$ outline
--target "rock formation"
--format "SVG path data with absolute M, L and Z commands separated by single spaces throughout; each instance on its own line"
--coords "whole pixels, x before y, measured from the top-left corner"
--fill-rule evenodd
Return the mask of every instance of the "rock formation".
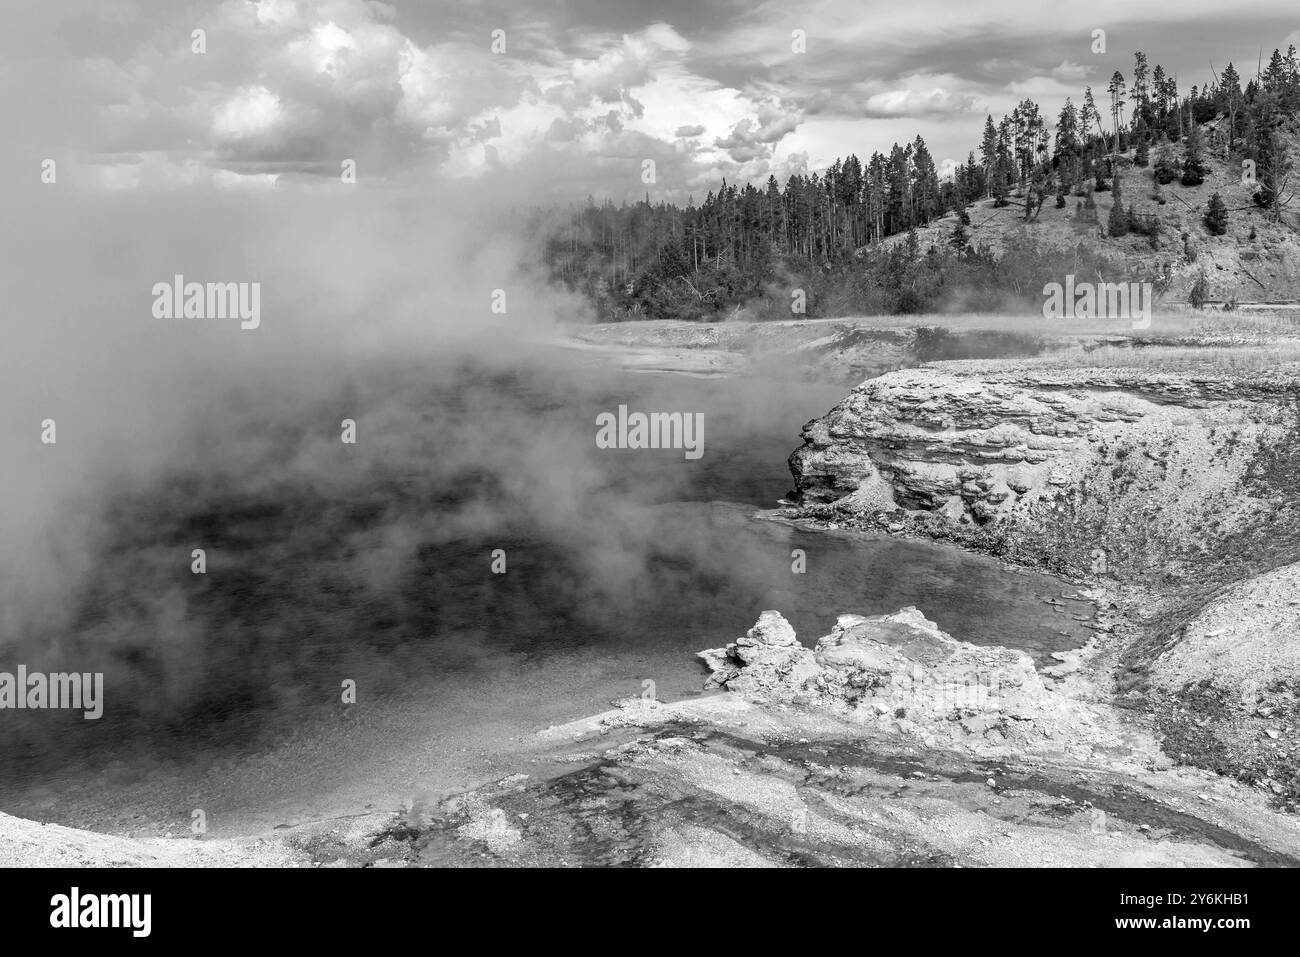
M 706 650 L 698 655 L 711 670 L 705 688 L 724 688 L 759 700 L 795 702 L 887 724 L 894 730 L 912 732 L 932 744 L 936 737 L 976 738 L 995 746 L 1009 741 L 1022 744 L 1048 736 L 1069 705 L 1046 688 L 1028 655 L 1014 649 L 976 645 L 951 638 L 913 606 L 891 614 L 873 616 L 841 615 L 831 632 L 820 639 L 812 651 L 799 644 L 789 623 L 777 611 L 765 611 L 745 636 L 723 648 Z
M 789 457 L 799 502 L 810 516 L 866 516 L 887 511 L 891 523 L 908 516 L 972 531 L 997 531 L 1000 553 L 1022 549 L 1051 561 L 1048 567 L 1080 574 L 1097 571 L 1094 550 L 1105 549 L 1112 570 L 1128 561 L 1139 574 L 1200 554 L 1217 538 L 1243 526 L 1258 525 L 1272 510 L 1272 493 L 1259 466 L 1295 428 L 1294 385 L 1283 377 L 1192 377 L 1143 369 L 1055 369 L 1030 362 L 1001 369 L 986 362 L 958 362 L 894 372 L 861 383 L 839 406 L 803 427 L 804 444 Z
M 712 671 L 705 688 L 726 688 L 738 692 L 776 694 L 798 689 L 819 671 L 812 652 L 798 643 L 794 629 L 778 611 L 763 611 L 757 623 L 745 635 L 723 648 L 706 650 L 698 654 Z
M 1289 590 L 1300 555 L 1300 415 L 1294 366 L 1239 372 L 1209 347 L 1160 353 L 1200 372 L 1182 373 L 1143 366 L 1139 355 L 1123 368 L 1081 368 L 1058 357 L 1021 361 L 958 362 L 894 372 L 866 381 L 830 412 L 804 426 L 804 445 L 790 456 L 799 507 L 784 514 L 825 524 L 914 533 L 957 542 L 1016 562 L 1087 579 L 1102 586 L 1128 623 L 1114 653 L 1114 687 L 1131 705 L 1153 715 L 1170 756 L 1262 784 L 1285 802 L 1300 794 L 1300 753 L 1285 747 L 1300 714 L 1300 691 Z

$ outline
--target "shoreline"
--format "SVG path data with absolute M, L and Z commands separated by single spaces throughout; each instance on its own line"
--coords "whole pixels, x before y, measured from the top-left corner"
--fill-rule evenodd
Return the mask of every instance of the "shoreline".
M 346 852 L 340 854 L 351 863 L 367 863 L 359 848 L 409 818 L 461 796 L 495 788 L 499 781 L 526 772 L 530 786 L 545 786 L 545 781 L 567 774 L 576 757 L 566 749 L 573 743 L 600 745 L 594 751 L 585 746 L 577 751 L 577 763 L 600 759 L 612 736 L 629 735 L 633 741 L 640 732 L 635 720 L 625 723 L 625 708 L 593 712 L 568 696 L 555 706 L 549 733 L 531 720 L 507 737 L 479 745 L 492 759 L 478 773 L 447 777 L 416 789 L 400 810 L 385 810 L 347 796 L 349 787 L 317 793 L 309 808 L 281 801 L 282 811 L 268 810 L 261 813 L 262 825 L 232 835 L 218 827 L 213 835 L 197 839 L 186 834 L 185 821 L 177 819 L 169 831 L 170 840 L 159 833 L 152 837 L 130 836 L 93 829 L 89 831 L 13 818 L 3 822 L 0 833 L 27 840 L 37 827 L 50 848 L 82 848 L 75 853 L 111 855 L 126 861 L 151 861 L 201 865 L 205 863 L 256 865 L 271 860 L 280 865 L 313 866 L 312 855 L 302 850 L 326 835 L 341 839 Z M 734 695 L 702 691 L 706 673 L 693 659 L 680 662 L 698 675 L 693 693 L 663 707 L 707 715 Z M 568 742 L 554 729 L 587 727 L 590 741 Z M 886 533 L 849 532 L 836 537 L 851 539 L 866 535 L 879 539 L 891 537 Z M 751 513 L 751 520 L 786 522 L 760 511 Z M 278 764 L 285 758 L 279 748 L 257 760 L 263 764 L 279 752 Z M 417 732 L 409 733 L 413 743 L 422 736 Z
M 29 841 L 33 827 L 86 854 L 160 854 L 170 860 L 204 863 L 218 847 L 225 863 L 279 862 L 306 866 L 403 866 L 437 862 L 510 866 L 562 862 L 578 819 L 624 834 L 615 844 L 639 863 L 785 866 L 803 863 L 1154 865 L 1300 865 L 1300 841 L 1292 815 L 1278 809 L 1267 791 L 1185 763 L 1164 752 L 1162 716 L 1134 708 L 1117 681 L 1136 642 L 1154 623 L 1134 617 L 1135 607 L 1156 602 L 1140 588 L 1074 575 L 1033 562 L 1034 552 L 996 549 L 982 527 L 961 528 L 928 511 L 884 509 L 851 514 L 832 505 L 750 508 L 750 519 L 845 541 L 910 541 L 960 555 L 994 559 L 1007 573 L 1044 575 L 1086 593 L 1094 605 L 1092 636 L 1079 647 L 1050 655 L 1057 663 L 1033 667 L 1051 708 L 1079 716 L 1079 724 L 1046 722 L 1048 744 L 1010 748 L 967 730 L 964 721 L 918 723 L 887 711 L 864 715 L 804 696 L 698 692 L 648 709 L 634 691 L 614 709 L 592 713 L 574 699 L 553 708 L 548 729 L 518 721 L 506 738 L 482 739 L 479 773 L 462 773 L 454 787 L 415 788 L 399 810 L 358 809 L 340 797 L 345 787 L 316 794 L 315 805 L 346 813 L 289 815 L 243 837 L 125 838 L 0 817 L 0 833 Z M 579 351 L 640 357 L 643 373 L 694 374 L 663 359 L 698 365 L 689 350 L 582 345 Z M 611 846 L 585 837 L 576 842 L 578 863 L 612 863 Z M 701 809 L 701 818 L 672 818 L 672 793 L 687 794 Z M 961 834 L 951 842 L 937 839 L 930 814 L 939 807 Z M 840 786 L 843 775 L 887 801 L 863 805 Z M 743 807 L 749 823 L 737 830 L 717 808 L 731 803 Z M 1094 811 L 1102 807 L 1112 823 L 1098 830 Z M 1079 568 L 1078 555 L 1061 553 L 1063 568 Z M 627 800 L 636 825 L 620 823 Z M 981 644 L 983 654 L 1008 650 Z M 910 815 L 911 825 L 888 819 Z M 590 815 L 579 804 L 595 801 Z
M 1043 746 L 993 744 L 918 716 L 916 726 L 862 707 L 831 707 L 779 693 L 712 692 L 669 704 L 628 697 L 613 708 L 537 729 L 482 782 L 462 791 L 410 802 L 396 812 L 354 813 L 299 822 L 252 836 L 136 840 L 0 817 L 7 847 L 41 848 L 41 860 L 187 866 L 416 866 L 438 863 L 513 866 L 616 863 L 622 853 L 654 866 L 782 866 L 836 863 L 961 866 L 1300 866 L 1300 837 L 1290 816 L 1266 806 L 1265 796 L 1207 772 L 1173 765 L 1152 737 L 1148 721 L 1116 708 L 1100 682 L 1124 643 L 1117 628 L 1069 654 L 1068 668 L 1045 685 Z M 574 815 L 626 831 L 615 847 L 575 836 L 564 822 Z M 664 794 L 695 793 L 698 811 L 662 819 Z M 708 810 L 714 800 L 742 810 L 743 828 Z M 883 803 L 849 797 L 859 788 L 891 796 Z M 1001 653 L 1003 649 L 967 645 L 975 653 Z

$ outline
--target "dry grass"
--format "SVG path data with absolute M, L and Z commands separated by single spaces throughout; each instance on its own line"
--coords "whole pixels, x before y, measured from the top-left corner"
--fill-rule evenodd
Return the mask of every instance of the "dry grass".
M 1116 319 L 1045 319 L 1041 314 L 983 313 L 945 314 L 941 313 L 907 316 L 846 317 L 832 320 L 813 320 L 828 323 L 849 323 L 865 329 L 894 329 L 938 326 L 957 332 L 1004 331 L 1033 334 L 1048 338 L 1099 337 L 1121 336 L 1125 337 L 1191 339 L 1263 340 L 1280 336 L 1300 336 L 1300 308 L 1288 314 L 1269 315 L 1171 308 L 1153 315 L 1150 326 L 1144 329 L 1133 329 L 1131 321 Z
M 1036 357 L 1012 360 L 1019 369 L 1135 369 L 1176 374 L 1202 374 L 1210 376 L 1237 376 L 1270 373 L 1276 376 L 1300 378 L 1300 336 L 1263 343 L 1194 346 L 1174 345 L 1107 345 L 1091 348 L 1076 346 Z M 999 361 L 986 363 L 991 371 L 997 371 Z
M 1300 338 L 1266 344 L 1223 346 L 1155 346 L 1120 348 L 1108 346 L 1090 351 L 1072 350 L 1061 356 L 1067 364 L 1108 368 L 1138 368 L 1179 372 L 1191 372 L 1208 369 L 1219 373 L 1240 374 L 1267 371 L 1295 373 L 1300 367 Z
M 1272 337 L 1300 336 L 1300 309 L 1288 314 L 1266 315 L 1255 315 L 1229 312 L 1213 311 L 1201 313 L 1191 313 L 1193 320 L 1190 325 L 1191 335 L 1204 338 L 1227 337 L 1263 340 Z

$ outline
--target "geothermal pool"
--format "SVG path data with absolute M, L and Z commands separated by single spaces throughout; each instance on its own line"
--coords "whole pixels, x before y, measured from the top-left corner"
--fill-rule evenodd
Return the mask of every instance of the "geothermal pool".
M 861 535 L 817 534 L 758 519 L 791 485 L 785 462 L 804 422 L 835 404 L 844 388 L 811 381 L 632 374 L 589 356 L 550 353 L 508 369 L 453 362 L 361 371 L 304 400 L 255 401 L 238 394 L 203 419 L 169 466 L 143 481 L 104 489 L 84 540 L 97 559 L 67 589 L 62 615 L 30 616 L 21 632 L 5 636 L 6 666 L 105 673 L 104 717 L 91 722 L 71 713 L 9 712 L 0 750 L 0 809 L 36 819 L 140 833 L 185 832 L 192 808 L 203 808 L 213 834 L 378 808 L 475 782 L 505 769 L 537 728 L 602 710 L 652 680 L 662 701 L 699 693 L 705 673 L 693 655 L 742 634 L 765 608 L 779 609 L 809 646 L 843 613 L 876 614 L 914 604 L 958 639 L 1022 647 L 1038 658 L 1082 642 L 1088 632 L 1042 600 L 1073 589 L 1048 576 L 1017 571 L 950 547 Z M 679 449 L 606 448 L 596 441 L 598 418 L 619 407 L 700 416 L 703 454 L 691 459 Z M 340 442 L 338 425 L 345 416 L 357 422 L 355 445 Z M 194 548 L 206 552 L 205 574 L 191 571 Z M 805 551 L 806 573 L 793 573 L 791 551 Z M 342 700 L 350 682 L 357 703 Z

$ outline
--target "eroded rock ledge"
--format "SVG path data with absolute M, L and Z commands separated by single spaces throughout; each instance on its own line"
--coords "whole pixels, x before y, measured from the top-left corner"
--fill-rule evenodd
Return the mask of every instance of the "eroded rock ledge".
M 1212 460 L 1226 453 L 1231 460 L 1214 463 L 1211 492 L 1220 492 L 1241 478 L 1249 458 L 1270 436 L 1267 422 L 1295 400 L 1294 383 L 1282 379 L 1196 378 L 1137 370 L 1039 370 L 1032 372 L 996 372 L 979 363 L 946 363 L 944 367 L 896 371 L 864 382 L 827 414 L 804 425 L 803 444 L 789 459 L 800 504 L 840 503 L 856 509 L 897 508 L 938 513 L 950 521 L 983 524 L 1028 513 L 1104 481 L 1103 472 L 1135 451 L 1152 464 L 1132 462 L 1123 470 L 1174 472 L 1206 471 Z

